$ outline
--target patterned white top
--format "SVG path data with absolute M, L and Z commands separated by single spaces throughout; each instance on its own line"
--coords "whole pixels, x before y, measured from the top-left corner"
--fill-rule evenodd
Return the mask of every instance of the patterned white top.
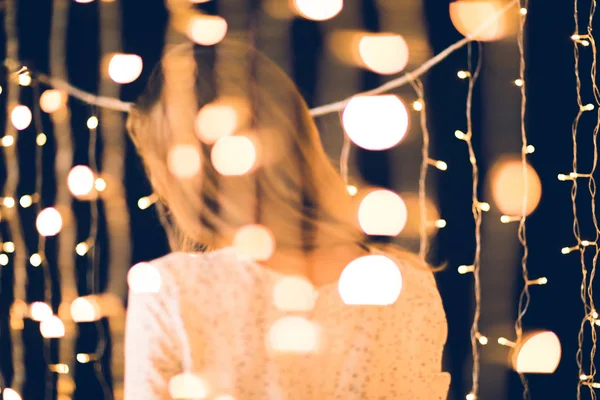
M 217 400 L 308 400 L 313 399 L 446 400 L 451 376 L 441 370 L 442 353 L 447 335 L 447 322 L 433 274 L 429 271 L 397 261 L 402 276 L 403 288 L 398 300 L 390 306 L 348 306 L 342 302 L 335 283 L 318 287 L 316 302 L 312 311 L 305 315 L 320 326 L 321 345 L 318 352 L 283 356 L 270 350 L 267 342 L 269 329 L 276 320 L 288 314 L 273 305 L 273 287 L 283 275 L 254 263 L 241 259 L 232 247 L 201 254 L 173 253 L 150 263 L 159 270 L 162 281 L 159 293 L 130 294 L 126 329 L 125 400 L 170 400 L 169 383 L 173 377 L 183 373 L 193 373 L 208 385 L 206 395 L 198 394 L 193 397 Z

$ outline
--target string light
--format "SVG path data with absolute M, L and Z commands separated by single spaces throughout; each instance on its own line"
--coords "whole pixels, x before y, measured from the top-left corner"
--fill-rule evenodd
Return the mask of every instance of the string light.
M 155 194 L 150 194 L 152 195 L 141 197 L 138 201 L 138 208 L 142 210 L 146 210 L 158 200 L 158 196 Z

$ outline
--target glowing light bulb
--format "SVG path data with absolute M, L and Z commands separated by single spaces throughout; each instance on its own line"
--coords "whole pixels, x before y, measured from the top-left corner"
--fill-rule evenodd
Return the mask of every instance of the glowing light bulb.
M 32 120 L 32 115 L 31 111 L 27 106 L 23 105 L 18 105 L 12 110 L 11 115 L 11 121 L 14 127 L 18 130 L 23 130 L 27 128 L 30 124 Z
M 54 236 L 58 234 L 62 228 L 63 221 L 61 216 L 58 210 L 54 208 L 50 207 L 41 211 L 37 217 L 36 222 L 36 226 L 39 233 L 43 236 Z
M 0 138 L 1 144 L 4 147 L 9 147 L 13 145 L 14 145 L 15 141 L 14 136 L 10 135 L 3 136 L 1 140 Z
M 462 265 L 458 267 L 458 273 L 461 274 L 466 274 L 474 271 L 474 266 L 472 265 Z
M 375 151 L 388 149 L 398 144 L 406 135 L 408 128 L 408 113 L 402 101 L 396 95 L 381 95 L 379 96 L 354 96 L 347 104 L 343 112 L 342 119 L 344 128 L 349 138 L 358 146 L 367 150 Z
M 281 353 L 312 353 L 318 350 L 319 346 L 320 332 L 319 326 L 315 323 L 303 317 L 297 316 L 285 316 L 275 321 L 269 329 L 267 338 L 269 347 L 273 351 Z
M 388 190 L 375 190 L 363 198 L 359 206 L 358 215 L 359 224 L 364 232 L 369 235 L 392 236 L 397 236 L 403 230 L 406 225 L 408 217 L 408 211 L 405 203 L 400 196 Z
M 234 133 L 239 123 L 239 117 L 238 112 L 234 106 L 229 104 L 209 103 L 201 108 L 195 120 L 196 133 L 200 140 L 207 144 L 213 144 L 219 139 L 223 137 L 228 136 Z
M 358 192 L 358 190 L 356 186 L 352 185 L 347 185 L 347 190 L 348 192 L 351 196 L 355 196 Z
M 343 0 L 294 0 L 293 4 L 295 11 L 305 18 L 316 21 L 324 21 L 332 18 L 339 14 L 343 8 Z
M 108 74 L 113 81 L 119 84 L 127 84 L 133 82 L 141 75 L 143 68 L 143 61 L 140 56 L 133 54 L 114 54 L 111 58 L 108 67 Z
M 83 256 L 88 253 L 89 248 L 88 244 L 84 242 L 82 242 L 77 244 L 75 250 L 78 255 Z
M 21 396 L 14 390 L 10 388 L 4 388 L 2 392 L 2 400 L 22 400 Z
M 416 111 L 421 111 L 423 108 L 423 102 L 420 100 L 416 100 L 418 101 L 413 102 L 413 109 Z
M 15 205 L 16 204 L 14 198 L 10 197 L 4 197 L 2 201 L 3 205 L 8 208 L 13 208 Z
M 456 138 L 460 140 L 467 140 L 469 139 L 469 135 L 459 130 L 456 130 L 455 133 L 454 132 Z
M 476 396 L 472 393 L 470 393 L 466 395 L 466 400 L 476 400 Z
M 435 221 L 435 226 L 438 228 L 442 228 L 446 227 L 447 223 L 444 219 L 439 219 Z
M 273 291 L 273 302 L 278 309 L 282 311 L 287 311 L 306 312 L 311 311 L 314 307 L 317 293 L 316 293 L 312 284 L 305 278 L 297 276 L 287 276 L 279 279 L 275 285 Z
M 146 196 L 141 198 L 138 201 L 138 207 L 142 210 L 149 208 L 152 203 L 150 197 Z
M 514 81 L 514 84 L 519 87 L 522 87 L 524 83 L 524 81 L 523 80 L 519 78 Z
M 64 337 L 65 333 L 65 327 L 62 321 L 56 316 L 52 316 L 48 318 L 41 321 L 40 326 L 40 332 L 44 338 L 59 338 Z
M 256 149 L 254 144 L 247 136 L 227 136 L 219 139 L 214 145 L 210 153 L 211 161 L 215 169 L 221 174 L 225 176 L 238 176 L 246 174 L 252 169 L 256 162 Z
M 530 336 L 521 342 L 517 347 L 512 360 L 514 369 L 520 373 L 528 373 L 551 374 L 556 370 L 560 361 L 562 352 L 560 342 L 557 336 L 552 332 L 546 331 L 544 332 L 538 332 L 527 335 Z
M 70 191 L 75 197 L 81 197 L 89 195 L 94 189 L 95 177 L 93 171 L 89 167 L 81 165 L 77 165 L 72 168 L 69 173 L 67 179 L 67 184 Z
M 522 15 L 526 15 L 527 13 L 527 9 L 523 7 L 521 9 L 520 7 L 519 13 Z
M 35 302 L 30 305 L 29 314 L 32 320 L 40 322 L 52 317 L 53 313 L 49 305 L 43 302 Z
M 57 111 L 66 105 L 67 99 L 67 94 L 59 90 L 54 89 L 50 89 L 43 92 L 40 98 L 40 107 L 44 112 L 49 113 L 53 113 Z
M 162 280 L 160 273 L 154 265 L 142 262 L 135 265 L 130 269 L 127 276 L 127 280 L 130 290 L 134 293 L 158 293 L 160 289 Z
M 537 207 L 541 199 L 542 193 L 542 187 L 540 177 L 531 165 L 527 164 L 524 172 L 521 159 L 513 159 L 511 160 L 503 160 L 492 166 L 490 173 L 490 179 L 493 199 L 494 203 L 501 213 L 510 216 L 520 216 L 523 211 L 523 196 L 527 194 L 525 211 L 526 215 L 531 214 Z M 522 176 L 525 171 L 526 177 Z
M 36 144 L 41 147 L 42 146 L 47 142 L 47 138 L 45 134 L 43 133 L 41 133 L 36 136 Z
M 28 86 L 31 84 L 32 80 L 32 79 L 31 75 L 27 72 L 21 74 L 20 73 L 18 77 L 19 85 L 24 86 Z
M 3 246 L 3 251 L 7 252 L 8 253 L 13 253 L 15 250 L 15 246 L 13 242 L 11 241 L 6 241 L 8 242 L 4 242 L 2 248 Z
M 89 354 L 82 353 L 78 353 L 76 356 L 76 360 L 80 363 L 84 364 L 87 363 L 91 360 L 91 358 Z
M 386 75 L 398 73 L 404 69 L 408 63 L 409 57 L 409 51 L 407 43 L 402 36 L 395 34 L 369 34 L 363 36 L 359 41 L 358 46 L 359 54 L 365 66 L 372 71 L 377 73 Z
M 402 289 L 402 275 L 397 265 L 388 257 L 381 255 L 371 255 L 360 257 L 352 261 L 346 266 L 341 275 L 338 285 L 338 289 L 340 296 L 345 304 L 352 305 L 389 305 L 394 303 L 397 299 Z
M 222 41 L 227 33 L 228 25 L 225 19 L 219 16 L 211 15 L 198 15 L 191 18 L 187 27 L 187 36 L 196 43 L 205 46 L 212 46 Z
M 35 252 L 32 256 L 31 254 L 30 261 L 31 265 L 35 267 L 39 267 L 40 266 L 42 262 L 42 258 L 40 254 L 36 253 Z
M 21 206 L 21 207 L 26 208 L 30 207 L 32 205 L 33 201 L 33 200 L 32 196 L 28 195 L 24 195 L 20 198 L 19 202 Z
M 449 8 L 451 20 L 457 31 L 467 38 L 472 38 L 478 41 L 491 41 L 498 40 L 506 36 L 508 33 L 508 18 L 498 15 L 501 6 L 499 2 L 491 0 L 472 1 L 466 0 L 459 0 L 451 3 Z
M 9 261 L 9 258 L 7 254 L 0 254 L 0 265 L 4 266 L 8 265 Z
M 184 373 L 175 376 L 169 380 L 168 387 L 170 396 L 174 399 L 206 399 L 210 394 L 210 388 L 207 382 L 198 375 L 190 373 Z
M 86 124 L 88 128 L 92 130 L 97 128 L 99 124 L 99 121 L 97 117 L 96 116 L 93 116 L 89 117 Z
M 94 188 L 99 192 L 103 192 L 107 187 L 106 181 L 102 178 L 96 178 L 94 182 Z
M 168 153 L 167 160 L 167 166 L 170 172 L 176 177 L 183 179 L 190 179 L 194 177 L 199 173 L 201 166 L 201 158 L 197 146 L 191 145 L 177 144 L 172 147 Z
M 275 238 L 269 229 L 263 225 L 256 224 L 252 225 L 246 225 L 239 229 L 235 234 L 233 241 L 234 248 L 239 251 L 240 255 L 249 259 L 259 261 L 265 261 L 269 259 L 275 250 Z
M 470 73 L 466 71 L 462 70 L 461 70 L 457 72 L 457 77 L 460 79 L 465 79 L 470 76 Z
M 76 299 L 71 303 L 70 310 L 71 316 L 74 322 L 91 322 L 99 320 L 101 317 L 101 310 L 98 302 L 95 296 L 86 296 L 84 297 L 80 297 Z

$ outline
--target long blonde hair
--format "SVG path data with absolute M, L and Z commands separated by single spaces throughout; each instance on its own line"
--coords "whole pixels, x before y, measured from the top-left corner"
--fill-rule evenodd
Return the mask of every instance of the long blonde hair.
M 355 243 L 366 246 L 366 238 L 358 226 L 357 205 L 349 194 L 341 177 L 328 158 L 322 146 L 318 131 L 306 105 L 294 84 L 273 62 L 250 46 L 237 41 L 224 41 L 216 47 L 197 49 L 190 45 L 180 46 L 168 52 L 150 78 L 147 90 L 141 96 L 130 114 L 127 124 L 130 135 L 143 161 L 154 190 L 160 199 L 159 212 L 174 251 L 188 251 L 203 248 L 213 249 L 230 245 L 236 231 L 247 224 L 261 224 L 272 232 L 277 247 L 308 251 L 342 244 Z M 211 145 L 200 139 L 196 119 L 199 110 L 206 105 L 224 99 L 243 105 L 238 109 L 240 117 L 234 135 L 243 134 L 251 139 L 257 150 L 256 164 L 250 172 L 240 176 L 222 176 L 215 168 L 211 160 Z M 200 170 L 193 178 L 178 178 L 169 169 L 169 150 L 180 144 L 196 149 L 200 157 Z M 419 258 L 396 248 L 389 247 L 397 255 L 424 264 Z

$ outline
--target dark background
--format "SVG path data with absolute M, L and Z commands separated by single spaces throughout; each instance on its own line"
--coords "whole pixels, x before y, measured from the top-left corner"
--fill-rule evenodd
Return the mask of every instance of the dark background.
M 552 375 L 529 376 L 533 399 L 575 399 L 578 376 L 576 363 L 577 335 L 583 314 L 579 291 L 581 271 L 577 254 L 562 256 L 559 249 L 574 244 L 569 183 L 558 182 L 556 175 L 571 172 L 572 154 L 571 124 L 577 111 L 571 34 L 574 30 L 572 2 L 532 0 L 529 8 L 527 34 L 527 52 L 528 138 L 537 149 L 529 160 L 542 179 L 543 193 L 540 205 L 527 221 L 531 277 L 547 276 L 549 284 L 532 288 L 532 303 L 524 321 L 525 329 L 547 329 L 556 332 L 562 342 L 563 356 L 559 369 Z M 453 376 L 450 399 L 463 399 L 470 389 L 470 350 L 469 335 L 472 301 L 472 280 L 456 273 L 456 267 L 473 259 L 473 223 L 470 208 L 470 166 L 464 145 L 453 136 L 454 130 L 464 126 L 465 82 L 456 79 L 456 71 L 467 67 L 467 51 L 463 48 L 432 69 L 425 77 L 432 145 L 431 152 L 453 167 L 437 179 L 437 201 L 442 217 L 448 221 L 448 227 L 440 231 L 433 248 L 432 261 L 447 263 L 448 268 L 436 275 L 450 325 L 445 367 Z M 157 62 L 162 52 L 167 14 L 161 0 L 121 0 L 124 52 L 142 55 L 145 68 L 140 79 L 122 88 L 122 100 L 133 101 L 141 91 L 153 65 Z M 84 5 L 72 3 L 69 14 L 67 60 L 69 82 L 89 92 L 97 92 L 100 73 L 98 2 Z M 137 199 L 151 192 L 129 141 L 125 187 L 131 214 L 133 262 L 159 257 L 169 251 L 153 209 L 142 211 L 136 207 Z M 19 58 L 35 71 L 48 72 L 48 49 L 52 4 L 47 0 L 18 0 Z M 296 19 L 290 23 L 294 79 L 310 107 L 316 106 L 317 64 L 325 49 L 321 23 Z M 27 320 L 24 331 L 26 383 L 23 399 L 43 399 L 46 375 L 38 324 Z M 507 364 L 487 361 L 484 348 L 481 399 L 521 399 L 521 384 L 516 374 L 507 372 Z M 424 23 L 434 55 L 461 38 L 449 19 L 447 0 L 425 0 Z M 12 300 L 12 266 L 1 267 L 0 310 L 0 368 L 6 385 L 10 387 L 14 364 L 23 362 L 11 358 L 11 341 L 8 332 L 8 310 Z M 497 138 L 488 137 L 481 129 L 485 115 L 505 113 L 503 108 L 487 108 L 483 100 L 491 96 L 480 88 L 497 78 L 484 68 L 474 99 L 475 144 L 483 176 L 494 161 L 486 157 Z M 488 280 L 520 280 L 519 250 L 509 262 L 491 237 L 484 239 L 485 255 L 481 270 Z M 72 98 L 69 103 L 73 128 L 74 164 L 87 163 L 88 132 L 84 123 L 95 109 Z M 391 187 L 391 153 L 360 152 L 358 157 L 363 178 L 371 183 Z M 33 166 L 35 129 L 32 124 L 19 138 L 21 179 L 19 195 L 32 192 L 35 173 Z M 74 397 L 78 399 L 103 398 L 92 364 L 78 365 L 72 370 L 77 386 Z M 581 148 L 579 170 L 589 170 L 592 159 L 592 131 L 596 121 L 597 113 L 587 113 L 582 120 L 578 138 Z M 379 31 L 379 11 L 374 0 L 348 0 L 362 3 L 362 24 L 369 30 Z M 92 324 L 79 324 L 78 349 L 94 350 L 97 329 Z M 585 186 L 580 192 L 580 209 L 584 235 L 593 235 Z M 486 302 L 509 303 L 516 314 L 519 285 L 513 285 L 514 290 L 494 294 Z M 38 271 L 29 268 L 28 301 L 41 299 L 41 277 Z M 21 210 L 28 246 L 35 248 L 37 240 L 31 211 Z M 55 195 L 53 173 L 44 175 L 43 205 L 53 205 Z M 52 128 L 44 126 L 50 142 L 44 148 L 44 168 L 54 168 Z M 74 209 L 80 219 L 79 228 L 84 233 L 89 220 L 89 205 L 75 201 Z M 382 78 L 367 71 L 360 74 L 362 90 L 370 89 L 384 82 Z M 56 265 L 55 239 L 49 239 L 48 260 L 56 276 L 61 267 Z M 79 294 L 90 293 L 82 277 L 87 266 L 78 262 Z M 31 106 L 34 98 L 34 88 L 23 88 L 21 102 Z M 582 72 L 589 71 L 591 48 L 582 50 Z M 106 239 L 101 225 L 99 261 L 104 266 Z M 583 87 L 584 103 L 593 101 L 587 72 Z M 0 127 L 7 117 L 4 93 L 0 98 Z M 489 224 L 491 230 L 510 229 L 511 240 L 517 241 L 515 225 L 496 227 Z M 494 354 L 508 354 L 507 350 L 495 344 L 496 337 L 489 336 Z M 206 11 L 218 13 L 219 0 L 215 0 L 201 7 Z M 495 317 L 483 309 L 482 332 Z M 0 185 L 4 182 L 6 163 L 0 162 Z M 506 321 L 503 332 L 510 338 L 512 321 Z M 110 373 L 110 351 L 104 359 L 105 372 Z M 509 389 L 501 396 L 494 388 L 497 384 Z M 0 55 L 5 52 L 4 35 L 0 40 Z M 52 349 L 55 358 L 58 344 L 53 340 Z M 518 124 L 510 135 L 518 138 Z M 53 300 L 55 306 L 61 302 L 57 294 Z M 103 146 L 100 129 L 99 152 Z M 114 359 L 122 359 L 122 354 L 113 354 Z

